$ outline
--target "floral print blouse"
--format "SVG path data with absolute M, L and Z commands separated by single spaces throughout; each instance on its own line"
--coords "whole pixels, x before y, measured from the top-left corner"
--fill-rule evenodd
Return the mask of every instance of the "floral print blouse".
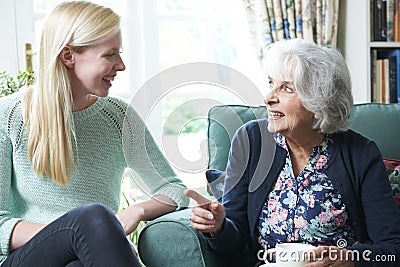
M 285 138 L 278 133 L 275 137 L 277 143 L 287 151 L 286 161 L 284 167 L 281 172 L 273 189 L 270 193 L 259 217 L 258 224 L 258 238 L 260 245 L 266 248 L 275 247 L 275 243 L 292 242 L 301 242 L 316 245 L 336 245 L 337 240 L 341 239 L 345 239 L 349 245 L 354 239 L 354 233 L 350 226 L 345 204 L 343 203 L 341 194 L 335 189 L 325 171 L 329 164 L 330 156 L 330 149 L 332 142 L 330 135 L 326 135 L 320 145 L 314 147 L 311 155 L 305 167 L 296 179 L 293 173 L 290 155 L 287 146 Z

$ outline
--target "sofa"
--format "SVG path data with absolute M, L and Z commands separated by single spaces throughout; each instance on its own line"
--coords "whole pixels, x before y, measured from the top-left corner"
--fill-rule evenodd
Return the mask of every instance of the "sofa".
M 202 234 L 191 227 L 189 220 L 190 209 L 184 209 L 160 217 L 148 223 L 139 236 L 138 250 L 142 262 L 148 267 L 218 267 L 225 266 L 225 260 L 209 248 Z M 388 104 L 369 103 L 355 105 L 350 121 L 350 128 L 374 140 L 380 149 L 384 158 L 393 159 L 400 159 L 400 144 L 398 137 L 400 130 L 400 104 Z M 234 133 L 240 126 L 249 121 L 267 116 L 267 111 L 264 106 L 254 107 L 235 105 L 223 105 L 210 108 L 208 116 L 208 148 L 209 156 L 208 169 L 225 170 L 231 141 Z

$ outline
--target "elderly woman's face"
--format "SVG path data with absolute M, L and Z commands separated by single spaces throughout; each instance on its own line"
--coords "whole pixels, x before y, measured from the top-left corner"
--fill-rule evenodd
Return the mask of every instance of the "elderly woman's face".
M 269 77 L 268 91 L 269 91 L 265 98 L 265 103 L 268 108 L 268 130 L 273 133 L 278 132 L 285 136 L 289 136 L 296 132 L 300 133 L 305 130 L 311 130 L 314 118 L 313 113 L 305 109 L 300 99 L 297 94 L 296 90 L 292 81 L 277 81 L 272 78 L 274 77 Z

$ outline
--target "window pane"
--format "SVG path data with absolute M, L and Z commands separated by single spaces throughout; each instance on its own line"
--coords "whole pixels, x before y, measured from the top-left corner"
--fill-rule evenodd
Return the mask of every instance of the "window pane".
M 196 0 L 158 0 L 159 23 L 159 50 L 161 71 L 181 64 L 197 62 L 207 62 L 220 64 L 235 69 L 259 86 L 262 82 L 261 68 L 256 56 L 256 52 L 251 42 L 244 6 L 241 0 L 200 1 Z M 201 166 L 197 165 L 202 158 L 207 159 L 206 150 L 201 150 L 201 145 L 206 139 L 207 119 L 207 100 L 214 101 L 218 104 L 248 104 L 228 90 L 224 90 L 220 87 L 204 84 L 193 84 L 184 86 L 175 89 L 163 96 L 160 102 L 162 116 L 163 142 L 175 142 L 183 161 L 193 162 L 193 166 L 189 167 L 181 162 L 174 162 L 178 157 L 169 157 L 180 176 L 189 187 L 204 188 L 206 184 L 204 176 L 204 171 L 207 166 L 207 161 L 203 161 Z M 260 105 L 262 100 L 260 96 Z
M 190 62 L 196 62 L 200 61 L 211 60 L 210 54 L 211 50 L 207 48 L 208 44 L 207 41 L 207 37 L 205 33 L 205 24 L 200 21 L 164 20 L 159 23 L 160 53 L 160 66 L 162 70 L 166 69 L 170 67 Z
M 218 5 L 219 4 L 215 2 L 223 2 L 225 1 L 201 0 L 202 1 L 196 0 L 159 0 L 158 3 L 158 10 L 160 13 L 165 12 L 178 12 L 203 13 L 211 10 L 215 10 Z

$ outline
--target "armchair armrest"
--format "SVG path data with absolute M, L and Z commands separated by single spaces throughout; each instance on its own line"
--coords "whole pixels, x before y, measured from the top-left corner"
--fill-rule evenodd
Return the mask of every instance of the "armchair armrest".
M 140 257 L 146 267 L 220 267 L 225 265 L 222 262 L 222 258 L 217 256 L 208 246 L 201 233 L 192 228 L 189 221 L 190 209 L 185 209 L 162 216 L 148 223 L 139 236 L 138 248 Z

